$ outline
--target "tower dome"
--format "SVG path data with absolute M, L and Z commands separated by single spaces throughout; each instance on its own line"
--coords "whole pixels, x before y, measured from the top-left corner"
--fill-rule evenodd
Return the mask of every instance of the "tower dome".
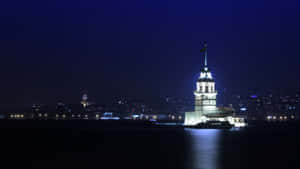
M 200 75 L 197 81 L 200 82 L 214 82 L 214 79 L 211 72 L 210 71 L 210 70 L 206 67 L 202 69 L 200 73 Z

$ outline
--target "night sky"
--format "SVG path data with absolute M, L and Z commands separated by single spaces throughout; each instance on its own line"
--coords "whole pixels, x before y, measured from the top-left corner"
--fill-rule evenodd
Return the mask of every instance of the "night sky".
M 143 99 L 154 99 L 163 96 L 191 97 L 194 89 L 196 80 L 204 61 L 203 56 L 200 52 L 201 44 L 204 40 L 208 40 L 208 65 L 214 74 L 217 84 L 217 89 L 221 90 L 225 88 L 229 91 L 246 91 L 257 88 L 264 89 L 296 88 L 300 85 L 299 70 L 300 32 L 300 1 L 275 1 L 251 0 L 247 1 L 215 0 L 204 1 L 194 0 L 185 1 L 167 0 L 154 1 L 148 0 L 127 1 L 123 0 L 114 1 L 62 0 L 26 0 L 11 0 L 0 2 L 0 109 L 15 106 L 27 106 L 34 103 L 55 104 L 59 99 L 67 103 L 78 103 L 83 90 L 87 90 L 91 98 L 98 102 L 103 102 L 115 96 L 126 96 Z

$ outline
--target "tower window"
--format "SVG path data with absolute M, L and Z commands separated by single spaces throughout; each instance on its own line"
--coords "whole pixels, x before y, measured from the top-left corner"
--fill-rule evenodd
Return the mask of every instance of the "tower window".
M 213 92 L 213 86 L 211 86 L 211 92 Z
M 202 92 L 202 86 L 200 86 L 200 92 Z
M 205 86 L 205 92 L 208 93 L 208 86 Z

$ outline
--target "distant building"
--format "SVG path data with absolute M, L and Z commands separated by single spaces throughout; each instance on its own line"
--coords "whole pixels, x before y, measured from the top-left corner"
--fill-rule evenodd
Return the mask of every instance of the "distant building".
M 236 96 L 232 99 L 234 103 L 234 107 L 236 110 L 237 114 L 243 114 L 247 116 L 248 121 L 260 120 L 275 121 L 281 121 L 296 120 L 298 117 L 300 104 L 300 100 L 296 92 L 294 90 L 292 93 L 284 92 L 279 94 L 277 90 L 272 92 L 262 92 L 254 94 L 249 94 L 242 96 L 240 95 Z
M 83 94 L 82 99 L 82 101 L 80 102 L 85 109 L 89 104 L 88 99 L 88 95 L 87 94 Z

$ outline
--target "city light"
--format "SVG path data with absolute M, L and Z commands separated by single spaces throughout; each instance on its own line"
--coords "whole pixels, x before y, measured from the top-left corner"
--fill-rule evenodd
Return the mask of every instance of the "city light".
M 247 111 L 247 108 L 243 108 L 245 107 L 239 109 L 242 111 Z

